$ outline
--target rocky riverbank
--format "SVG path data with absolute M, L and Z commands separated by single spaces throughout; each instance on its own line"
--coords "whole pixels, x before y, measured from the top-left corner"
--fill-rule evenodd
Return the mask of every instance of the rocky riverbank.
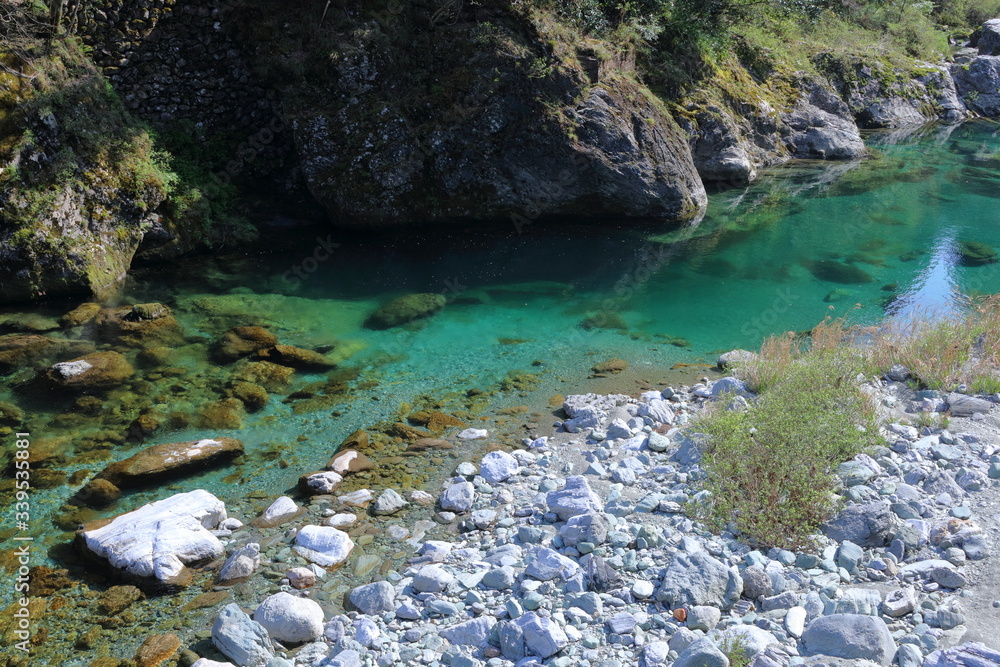
M 151 505 L 80 533 L 81 547 L 133 573 L 142 587 L 154 580 L 173 583 L 188 563 L 193 577 L 214 576 L 219 600 L 232 593 L 236 601 L 216 607 L 201 626 L 145 639 L 146 654 L 162 646 L 157 661 L 135 658 L 143 666 L 176 659 L 182 665 L 436 665 L 634 665 L 888 665 L 937 667 L 1000 664 L 995 628 L 1000 627 L 1000 603 L 990 585 L 1000 507 L 1000 422 L 994 406 L 999 397 L 912 391 L 899 368 L 892 378 L 868 384 L 883 409 L 885 444 L 838 467 L 844 506 L 811 547 L 797 551 L 755 548 L 730 532 L 712 533 L 698 518 L 710 495 L 703 490 L 696 417 L 706 409 L 737 409 L 755 398 L 733 377 L 629 395 L 576 395 L 566 397 L 560 418 L 523 439 L 459 464 L 438 494 L 388 489 L 336 493 L 356 457 L 342 451 L 304 499 L 280 498 L 261 516 L 228 517 L 224 505 L 205 491 L 161 501 L 181 511 Z M 402 567 L 379 567 L 379 557 L 367 552 L 365 568 L 352 557 L 356 541 L 371 542 L 351 530 L 362 522 L 385 532 L 407 559 Z M 952 417 L 947 429 L 915 426 L 921 415 L 946 412 Z M 444 438 L 456 443 L 482 441 L 483 431 L 456 429 Z M 214 558 L 214 575 L 196 569 Z M 349 587 L 342 574 L 354 570 Z

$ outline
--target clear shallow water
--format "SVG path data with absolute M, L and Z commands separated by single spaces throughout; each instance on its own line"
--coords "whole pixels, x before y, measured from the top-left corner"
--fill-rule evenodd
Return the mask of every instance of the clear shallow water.
M 328 231 L 276 233 L 263 250 L 185 259 L 166 266 L 136 270 L 121 303 L 162 302 L 170 306 L 185 330 L 186 343 L 171 352 L 170 373 L 138 366 L 146 385 L 110 393 L 100 420 L 80 415 L 69 399 L 27 397 L 19 384 L 29 378 L 28 370 L 5 379 L 0 398 L 24 408 L 34 439 L 61 441 L 60 471 L 99 470 L 107 459 L 122 459 L 141 447 L 106 435 L 109 430 L 120 434 L 143 408 L 193 415 L 219 396 L 231 371 L 208 363 L 207 344 L 232 325 L 264 324 L 285 344 L 333 350 L 353 372 L 331 383 L 326 374 L 299 374 L 262 412 L 243 417 L 243 428 L 229 431 L 179 424 L 164 426 L 140 446 L 219 435 L 242 438 L 250 455 L 236 478 L 231 467 L 129 495 L 107 512 L 66 515 L 60 507 L 79 485 L 35 491 L 34 529 L 46 545 L 67 541 L 68 519 L 108 515 L 181 490 L 202 487 L 218 493 L 243 520 L 293 485 L 301 473 L 321 468 L 347 433 L 394 417 L 400 406 L 428 395 L 445 403 L 445 410 L 469 410 L 467 421 L 512 405 L 544 406 L 546 397 L 580 388 L 594 363 L 618 356 L 651 378 L 677 363 L 713 363 L 717 353 L 736 347 L 754 348 L 769 334 L 806 330 L 826 316 L 848 314 L 858 322 L 877 322 L 888 314 L 903 317 L 917 310 L 958 308 L 967 294 L 1000 292 L 1000 264 L 963 262 L 960 243 L 968 240 L 1000 248 L 1000 135 L 997 124 L 969 123 L 959 127 L 931 127 L 909 133 L 873 135 L 868 143 L 881 157 L 854 163 L 801 163 L 772 170 L 750 187 L 713 193 L 705 220 L 694 226 L 537 224 L 525 227 L 451 230 L 361 238 L 332 236 L 337 246 L 326 251 Z M 415 292 L 444 294 L 448 305 L 430 320 L 385 331 L 369 331 L 361 325 L 370 312 L 392 297 Z M 510 372 L 538 374 L 535 387 L 519 385 L 470 404 L 468 390 L 495 390 Z M 413 484 L 426 483 L 454 460 L 419 474 L 411 467 Z M 523 433 L 514 422 L 499 429 L 507 439 Z M 310 399 L 289 400 L 290 391 L 305 390 Z M 60 314 L 41 308 L 35 315 Z

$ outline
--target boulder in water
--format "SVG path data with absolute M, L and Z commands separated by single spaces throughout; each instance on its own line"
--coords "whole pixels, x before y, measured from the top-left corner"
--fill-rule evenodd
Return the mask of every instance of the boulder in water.
M 869 273 L 855 266 L 834 260 L 806 260 L 801 263 L 817 278 L 824 281 L 846 284 L 859 284 L 872 282 L 873 278 Z
M 59 388 L 82 392 L 106 390 L 119 386 L 133 376 L 134 369 L 120 352 L 104 351 L 87 355 L 68 361 L 55 364 L 46 371 L 45 376 L 50 382 Z
M 155 303 L 102 310 L 95 319 L 98 337 L 101 341 L 127 347 L 146 347 L 154 345 L 176 346 L 183 342 L 183 330 L 168 307 Z
M 395 327 L 423 318 L 429 317 L 443 308 L 447 304 L 444 295 L 433 293 L 421 293 L 408 295 L 391 300 L 369 315 L 364 324 L 366 328 L 379 330 Z
M 300 370 L 323 370 L 335 367 L 336 363 L 324 355 L 314 351 L 281 344 L 259 351 L 258 354 L 261 358 L 274 363 Z
M 998 256 L 996 249 L 989 245 L 981 242 L 964 240 L 959 242 L 959 252 L 961 264 L 965 266 L 981 266 L 997 262 Z
M 242 442 L 231 437 L 157 445 L 143 450 L 133 456 L 108 466 L 96 478 L 106 480 L 120 488 L 138 487 L 161 480 L 179 476 L 200 469 L 223 463 L 243 454 L 244 450 Z
M 220 339 L 214 343 L 211 352 L 213 360 L 219 363 L 230 363 L 278 344 L 278 340 L 276 336 L 260 326 L 251 325 L 234 327 L 226 331 Z

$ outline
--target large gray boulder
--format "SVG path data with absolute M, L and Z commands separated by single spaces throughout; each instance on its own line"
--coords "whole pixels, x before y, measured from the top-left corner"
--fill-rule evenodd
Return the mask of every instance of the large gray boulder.
M 802 636 L 802 653 L 809 655 L 825 655 L 848 659 L 869 660 L 885 666 L 890 665 L 896 651 L 896 645 L 886 624 L 878 617 L 855 614 L 835 614 L 817 618 L 809 624 Z
M 703 552 L 690 553 L 678 553 L 674 556 L 664 572 L 657 599 L 674 607 L 682 605 L 709 605 L 725 610 L 729 609 L 739 600 L 743 587 L 743 582 L 740 576 L 732 571 L 718 560 Z
M 966 65 L 955 65 L 952 70 L 957 90 L 963 101 L 968 108 L 981 116 L 994 117 L 1000 116 L 1000 56 L 979 56 Z
M 981 643 L 968 642 L 948 649 L 935 651 L 928 655 L 923 663 L 923 667 L 994 667 L 1000 663 L 1000 651 L 987 647 Z
M 673 663 L 673 667 L 729 667 L 730 662 L 726 655 L 708 638 L 700 638 L 691 643 L 681 652 Z
M 382 581 L 356 587 L 351 592 L 349 596 L 350 601 L 358 610 L 367 615 L 374 615 L 395 610 L 395 592 L 392 584 L 386 581 Z
M 549 492 L 546 497 L 548 509 L 564 521 L 574 516 L 595 512 L 603 512 L 603 505 L 600 499 L 591 489 L 585 478 L 581 476 L 572 476 L 567 478 L 564 487 L 560 490 Z
M 980 55 L 991 56 L 1000 56 L 1000 18 L 996 18 L 985 22 L 981 28 L 980 34 L 977 45 L 979 50 Z
M 834 92 L 819 84 L 814 83 L 806 96 L 802 97 L 791 111 L 783 115 L 784 125 L 781 129 L 784 140 L 795 157 L 801 159 L 847 159 L 861 157 L 868 153 L 848 107 Z
M 461 645 L 477 647 L 485 644 L 497 620 L 488 614 L 474 619 L 457 624 L 440 631 L 440 636 L 454 645 Z
M 849 541 L 861 547 L 870 548 L 886 546 L 891 540 L 897 526 L 897 522 L 889 503 L 877 501 L 865 504 L 855 504 L 846 508 L 823 526 L 824 533 L 831 539 L 837 542 Z
M 221 652 L 241 667 L 263 667 L 274 657 L 270 638 L 266 630 L 242 611 L 236 603 L 232 603 L 222 609 L 216 619 L 212 629 L 212 643 Z

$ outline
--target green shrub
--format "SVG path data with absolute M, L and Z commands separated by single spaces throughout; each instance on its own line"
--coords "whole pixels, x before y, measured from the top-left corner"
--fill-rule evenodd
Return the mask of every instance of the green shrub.
M 780 376 L 775 378 L 764 393 L 745 410 L 732 410 L 720 405 L 699 420 L 696 428 L 708 438 L 703 464 L 707 473 L 706 486 L 712 493 L 710 519 L 719 527 L 731 521 L 739 531 L 765 546 L 800 547 L 808 544 L 816 529 L 835 510 L 836 466 L 879 442 L 875 406 L 860 385 L 858 377 L 865 369 L 863 358 L 849 349 L 813 350 L 783 364 Z

